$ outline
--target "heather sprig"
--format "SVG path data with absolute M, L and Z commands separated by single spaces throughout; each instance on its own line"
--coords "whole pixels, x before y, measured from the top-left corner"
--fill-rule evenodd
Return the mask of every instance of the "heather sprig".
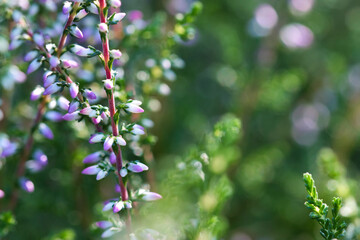
M 315 183 L 310 173 L 304 173 L 303 177 L 305 184 L 306 190 L 308 194 L 307 199 L 305 206 L 311 211 L 309 216 L 313 219 L 317 220 L 321 227 L 320 233 L 323 238 L 327 240 L 340 239 L 345 236 L 345 232 L 347 224 L 343 221 L 340 215 L 340 209 L 342 205 L 342 200 L 338 197 L 334 197 L 332 201 L 332 218 L 327 217 L 329 209 L 327 204 L 323 202 L 323 200 L 318 198 L 318 193 L 316 188 Z

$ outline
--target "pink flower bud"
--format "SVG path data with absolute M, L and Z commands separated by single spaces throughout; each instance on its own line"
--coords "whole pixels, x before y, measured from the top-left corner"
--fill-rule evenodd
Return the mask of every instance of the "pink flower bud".
M 55 122 L 58 122 L 63 120 L 62 118 L 62 114 L 58 112 L 54 111 L 50 111 L 46 113 L 45 116 L 48 120 Z
M 47 88 L 45 90 L 43 94 L 44 95 L 50 95 L 57 92 L 62 88 L 55 83 L 53 84 L 52 84 Z
M 40 67 L 42 63 L 39 59 L 36 59 L 32 61 L 28 67 L 27 72 L 27 74 L 29 74 L 35 71 Z
M 43 36 L 40 34 L 35 33 L 33 36 L 33 39 L 35 43 L 39 46 L 43 46 L 45 42 Z
M 93 3 L 91 3 L 87 8 L 87 10 L 94 14 L 98 14 L 98 10 L 97 6 Z
M 133 127 L 132 131 L 131 132 L 136 135 L 141 135 L 145 134 L 144 128 L 141 126 L 137 124 L 136 123 Z
M 122 55 L 121 51 L 116 49 L 114 49 L 110 51 L 110 55 L 115 59 L 119 59 Z
M 100 222 L 96 222 L 96 226 L 100 228 L 105 229 L 112 227 L 113 225 L 111 222 L 107 221 L 98 221 Z
M 102 142 L 103 138 L 105 137 L 104 134 L 100 133 L 96 133 L 98 134 L 94 134 L 90 137 L 89 142 L 91 144 Z
M 111 201 L 106 201 L 104 202 L 104 206 L 102 210 L 103 211 L 107 211 L 113 208 L 114 202 L 110 200 Z
M 48 87 L 56 81 L 57 76 L 54 74 L 49 74 L 45 77 L 43 77 L 44 82 L 43 83 L 45 84 L 43 84 L 46 89 Z
M 40 150 L 36 150 L 33 155 L 34 159 L 43 166 L 46 166 L 48 162 L 48 159 L 46 155 Z
M 68 113 L 63 116 L 63 120 L 69 121 L 78 120 L 81 116 L 79 115 L 79 111 L 76 111 L 72 113 Z
M 97 162 L 101 160 L 102 153 L 103 152 L 99 151 L 88 155 L 88 156 L 84 158 L 83 163 L 86 164 L 92 164 Z
M 123 136 L 117 136 L 116 139 L 116 143 L 121 146 L 125 146 L 126 145 L 126 141 L 121 137 Z
M 118 201 L 118 202 L 114 204 L 113 211 L 115 213 L 116 213 L 120 211 L 124 208 L 124 203 L 122 201 Z
M 86 89 L 85 89 L 84 93 L 85 97 L 91 100 L 95 100 L 97 97 L 95 93 L 90 90 Z
M 161 199 L 163 197 L 160 194 L 152 192 L 145 192 L 141 195 L 143 195 L 142 198 L 142 200 L 147 201 L 153 201 Z
M 133 163 L 129 163 L 128 167 L 127 168 L 128 170 L 132 172 L 139 173 L 144 171 L 142 167 L 138 165 Z
M 53 68 L 57 67 L 60 63 L 60 61 L 56 56 L 52 56 L 51 58 L 50 56 L 49 63 L 52 68 Z
M 111 136 L 109 136 L 105 139 L 103 147 L 105 151 L 109 150 L 112 146 L 114 142 L 114 138 Z
M 83 39 L 83 34 L 81 30 L 76 26 L 71 26 L 70 29 L 70 33 L 74 36 L 81 39 L 82 37 Z
M 100 23 L 98 26 L 99 31 L 103 33 L 109 32 L 108 31 L 108 25 L 105 23 Z
M 134 100 L 128 103 L 126 103 L 126 111 L 134 113 L 141 113 L 145 111 L 139 106 L 143 103 L 142 102 L 137 100 Z
M 73 83 L 71 83 L 69 89 L 70 95 L 72 98 L 76 98 L 78 94 L 79 90 L 79 88 L 77 84 Z
M 70 11 L 72 7 L 72 3 L 68 1 L 64 2 L 64 4 L 62 10 L 63 14 L 67 15 Z
M 97 117 L 93 119 L 93 121 L 95 124 L 99 124 L 101 121 L 102 120 L 101 116 L 97 116 Z
M 45 89 L 42 87 L 38 85 L 31 93 L 30 99 L 31 101 L 35 101 L 39 99 L 42 95 Z
M 75 44 L 70 48 L 70 50 L 71 52 L 79 56 L 87 57 L 89 55 L 93 53 L 94 53 L 94 51 L 88 48 L 85 48 L 79 45 Z
M 113 152 L 111 152 L 109 158 L 110 163 L 114 165 L 115 163 L 116 165 L 116 154 Z
M 80 105 L 78 101 L 75 101 L 71 102 L 68 109 L 68 113 L 72 113 L 76 111 L 79 107 L 79 105 Z
M 96 180 L 100 181 L 98 180 L 100 180 L 106 177 L 108 173 L 107 171 L 101 170 L 97 173 Z
M 64 59 L 63 61 L 62 59 L 62 62 L 65 68 L 77 68 L 79 65 L 76 61 L 68 59 Z
M 113 21 L 118 22 L 122 20 L 126 15 L 126 13 L 116 13 L 114 16 Z
M 3 198 L 4 198 L 5 194 L 3 190 L 0 189 L 0 199 Z
M 109 0 L 108 3 L 109 1 L 109 5 L 115 8 L 119 8 L 121 5 L 121 1 L 119 0 Z
M 86 168 L 82 171 L 82 174 L 87 175 L 97 175 L 100 170 L 101 172 L 101 169 L 97 166 L 99 165 L 93 165 L 95 166 L 91 166 Z
M 113 80 L 111 79 L 105 79 L 107 80 L 103 80 L 104 84 L 104 87 L 109 90 L 113 89 L 114 85 L 113 84 Z
M 77 20 L 79 20 L 83 18 L 88 14 L 85 9 L 83 9 L 79 11 L 76 16 Z
M 38 51 L 34 50 L 29 52 L 24 56 L 24 61 L 28 62 L 29 61 L 33 60 L 34 58 L 38 56 Z
M 25 191 L 29 193 L 32 193 L 33 192 L 35 188 L 33 182 L 28 179 L 24 177 L 22 177 L 21 179 L 20 177 L 19 183 L 20 187 Z
M 66 111 L 68 111 L 70 102 L 64 97 L 62 96 L 61 95 L 58 99 L 58 106 L 62 109 Z
M 49 139 L 53 139 L 54 136 L 53 133 L 49 127 L 44 123 L 40 123 L 39 126 L 39 130 L 42 135 L 46 138 Z

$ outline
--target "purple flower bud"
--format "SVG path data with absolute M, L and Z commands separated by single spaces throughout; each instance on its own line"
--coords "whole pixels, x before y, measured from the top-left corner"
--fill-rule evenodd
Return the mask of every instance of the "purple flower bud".
M 76 111 L 72 113 L 68 113 L 63 116 L 63 120 L 69 121 L 78 120 L 81 116 L 79 115 L 79 111 Z
M 110 163 L 112 164 L 116 164 L 116 154 L 113 152 L 111 152 L 109 158 Z
M 126 13 L 116 13 L 114 16 L 113 21 L 118 22 L 122 20 L 126 15 Z
M 35 188 L 33 182 L 28 179 L 24 177 L 22 177 L 21 179 L 20 177 L 19 183 L 20 187 L 25 191 L 29 193 L 32 193 L 33 192 Z
M 146 167 L 146 165 L 142 163 L 137 161 L 136 164 L 136 165 L 140 166 L 143 170 L 143 171 L 147 171 L 149 169 L 147 165 Z
M 115 59 L 119 59 L 122 55 L 121 51 L 116 49 L 112 50 L 110 52 L 111 57 L 113 57 Z
M 86 164 L 92 164 L 97 162 L 101 160 L 102 152 L 100 151 L 96 151 L 98 152 L 95 152 L 91 154 L 90 154 L 86 157 L 84 158 L 83 163 Z
M 133 208 L 132 207 L 132 206 L 131 202 L 125 202 L 125 207 L 129 209 Z
M 89 142 L 91 144 L 102 142 L 103 138 L 105 137 L 104 134 L 100 133 L 96 133 L 98 134 L 94 134 L 90 137 Z
M 98 180 L 100 180 L 106 177 L 108 173 L 107 171 L 101 170 L 97 173 L 96 180 L 100 181 Z
M 113 89 L 114 85 L 113 84 L 113 80 L 111 79 L 105 79 L 107 80 L 103 80 L 104 84 L 104 87 L 109 90 Z
M 119 0 L 109 0 L 108 3 L 109 1 L 109 5 L 115 8 L 119 8 L 121 5 L 121 1 Z
M 39 130 L 42 135 L 46 138 L 49 139 L 53 139 L 54 136 L 53 133 L 49 127 L 44 123 L 40 123 L 39 126 Z
M 74 101 L 72 102 L 71 102 L 69 106 L 68 113 L 72 113 L 76 111 L 79 107 L 80 103 L 78 101 Z
M 107 122 L 109 118 L 109 114 L 110 116 L 109 112 L 102 112 L 101 115 L 102 118 L 105 123 L 107 123 Z
M 104 206 L 102 210 L 103 211 L 107 211 L 113 208 L 114 202 L 112 201 L 106 201 L 104 202 Z
M 48 159 L 46 155 L 40 150 L 36 150 L 33 155 L 34 159 L 43 166 L 46 166 L 48 162 Z
M 2 149 L 2 153 L 0 150 L 0 158 L 5 158 L 10 156 L 14 154 L 15 154 L 16 150 L 17 150 L 18 144 L 14 142 L 10 142 L 7 138 L 8 137 L 2 138 L 0 134 L 0 149 Z
M 75 44 L 70 48 L 70 50 L 71 52 L 79 56 L 87 57 L 89 55 L 94 53 L 94 51 L 88 48 L 85 48 L 79 45 Z
M 76 61 L 68 59 L 64 59 L 63 61 L 62 59 L 62 62 L 65 68 L 77 68 L 79 65 Z
M 28 67 L 27 72 L 27 74 L 29 74 L 35 71 L 40 67 L 42 63 L 39 59 L 36 59 L 32 61 Z
M 117 183 L 115 186 L 115 192 L 120 193 L 121 193 L 121 189 L 119 185 Z
M 90 90 L 86 89 L 85 89 L 84 93 L 85 97 L 91 100 L 95 100 L 97 97 L 95 93 Z
M 120 173 L 121 177 L 125 177 L 128 173 L 127 169 L 123 167 L 120 171 Z
M 145 192 L 141 195 L 143 195 L 142 198 L 142 200 L 147 201 L 153 201 L 161 199 L 163 197 L 160 194 L 152 192 Z
M 126 145 L 126 141 L 121 137 L 123 136 L 117 136 L 116 139 L 116 143 L 121 146 L 125 146 Z
M 113 224 L 111 222 L 107 221 L 98 221 L 100 222 L 96 222 L 96 226 L 103 229 L 109 228 L 113 226 Z
M 86 168 L 82 171 L 82 174 L 87 175 L 94 175 L 98 174 L 99 170 L 100 171 L 102 170 L 97 166 L 99 165 L 93 165 L 95 166 L 91 166 Z
M 90 107 L 85 107 L 87 108 L 82 108 L 84 109 L 80 110 L 80 114 L 85 115 L 89 115 L 91 111 L 92 111 L 94 110 Z
M 5 194 L 3 190 L 0 189 L 0 199 L 3 198 L 4 198 Z
M 77 20 L 79 20 L 83 18 L 88 14 L 85 9 L 83 9 L 79 11 L 76 16 Z
M 80 29 L 76 26 L 74 25 L 75 26 L 71 26 L 70 29 L 70 33 L 74 36 L 81 39 L 82 37 L 83 39 L 83 34 Z
M 99 31 L 103 33 L 109 32 L 108 31 L 108 25 L 105 23 L 100 23 L 98 26 Z
M 138 165 L 133 163 L 129 163 L 128 167 L 127 168 L 128 170 L 133 172 L 138 173 L 143 172 L 143 168 L 142 167 Z
M 67 15 L 70 11 L 72 7 L 72 3 L 68 1 L 64 2 L 63 8 L 62 10 L 63 14 Z
M 141 135 L 145 134 L 144 128 L 141 126 L 137 124 L 136 123 L 133 127 L 132 131 L 131 132 L 136 135 Z
M 29 52 L 24 56 L 24 61 L 28 62 L 32 60 L 36 57 L 38 56 L 38 51 L 34 50 Z
M 40 34 L 35 33 L 33 36 L 33 39 L 35 43 L 39 46 L 43 46 L 45 42 L 43 36 Z
M 141 113 L 145 111 L 139 106 L 143 103 L 142 102 L 137 100 L 134 100 L 128 103 L 126 103 L 126 111 L 133 113 Z
M 111 136 L 109 136 L 105 139 L 103 147 L 105 151 L 109 150 L 112 146 L 114 141 L 114 138 Z
M 116 213 L 120 211 L 124 208 L 124 203 L 122 201 L 118 201 L 118 202 L 114 204 L 113 208 L 113 212 Z
M 48 87 L 55 82 L 57 77 L 56 74 L 49 74 L 45 77 L 43 77 L 44 82 L 43 83 L 45 84 L 43 84 L 46 89 Z
M 49 60 L 49 65 L 50 63 L 51 68 L 55 68 L 56 67 L 60 64 L 60 60 L 55 56 L 51 56 Z
M 108 229 L 102 233 L 101 238 L 106 238 L 110 237 L 116 233 L 120 231 L 119 230 L 115 228 L 110 228 Z
M 63 120 L 62 116 L 63 117 L 61 113 L 54 111 L 48 111 L 45 115 L 46 118 L 51 121 L 56 122 L 62 121 Z
M 77 84 L 73 83 L 71 83 L 69 89 L 70 94 L 72 98 L 76 98 L 78 94 L 79 90 L 79 88 Z
M 99 124 L 100 123 L 102 119 L 101 116 L 99 116 L 95 118 L 94 117 L 93 121 L 95 124 Z
M 68 111 L 70 102 L 65 97 L 61 96 L 58 99 L 58 106 L 62 109 L 66 111 Z
M 49 95 L 53 94 L 57 92 L 62 88 L 56 84 L 58 83 L 54 83 L 52 84 L 47 88 L 45 90 L 43 94 L 44 95 Z
M 42 87 L 38 85 L 31 93 L 30 99 L 31 101 L 35 101 L 39 99 L 43 93 L 45 89 Z

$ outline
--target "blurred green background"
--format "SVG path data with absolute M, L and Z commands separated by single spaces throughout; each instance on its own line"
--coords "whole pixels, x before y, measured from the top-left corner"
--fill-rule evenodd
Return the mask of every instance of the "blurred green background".
M 142 206 L 135 216 L 140 226 L 152 227 L 167 235 L 167 239 L 294 240 L 320 239 L 319 228 L 308 216 L 308 211 L 303 204 L 306 196 L 301 176 L 305 172 L 310 171 L 317 182 L 320 196 L 328 202 L 335 195 L 342 197 L 345 204 L 342 213 L 350 225 L 346 239 L 360 239 L 357 201 L 359 194 L 360 111 L 360 3 L 354 0 L 315 0 L 269 1 L 215 0 L 203 2 L 203 11 L 195 23 L 196 33 L 194 39 L 177 47 L 175 53 L 185 61 L 185 68 L 177 70 L 177 80 L 171 84 L 171 95 L 159 98 L 162 108 L 151 114 L 156 126 L 149 131 L 159 139 L 153 149 L 154 161 L 152 168 L 155 179 L 153 188 L 165 197 L 162 201 Z M 86 140 L 81 141 L 61 132 L 74 131 L 65 122 L 54 126 L 57 138 L 51 143 L 39 139 L 38 144 L 48 146 L 49 166 L 44 172 L 33 176 L 36 190 L 33 194 L 23 195 L 15 213 L 18 224 L 7 239 L 98 239 L 99 231 L 90 226 L 100 219 L 101 201 L 113 196 L 112 180 L 97 182 L 92 178 L 81 175 L 83 157 L 90 151 Z M 155 1 L 155 0 L 123 1 L 123 11 L 138 9 L 144 12 L 144 19 L 149 19 L 158 11 L 168 12 L 167 25 L 174 24 L 173 13 L 188 11 L 191 1 L 185 0 Z M 1 182 L 6 183 L 16 164 L 16 157 L 8 160 L 6 169 L 1 172 Z M 9 98 L 16 102 L 24 90 L 18 89 Z

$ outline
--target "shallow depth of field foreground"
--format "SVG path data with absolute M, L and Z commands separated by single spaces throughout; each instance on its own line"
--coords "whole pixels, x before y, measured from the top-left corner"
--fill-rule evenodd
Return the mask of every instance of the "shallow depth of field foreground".
M 355 0 L 110 0 L 0 0 L 0 240 L 85 240 L 106 239 L 139 240 L 360 240 L 360 4 Z

